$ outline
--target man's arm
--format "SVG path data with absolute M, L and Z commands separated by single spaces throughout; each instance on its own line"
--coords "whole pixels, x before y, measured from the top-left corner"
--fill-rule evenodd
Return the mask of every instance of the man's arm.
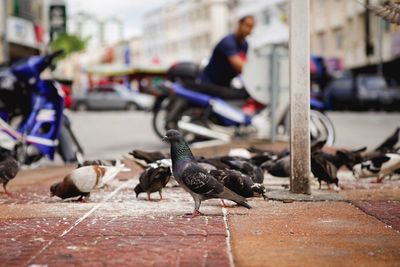
M 228 59 L 231 64 L 238 73 L 242 73 L 243 68 L 245 64 L 245 60 L 237 54 L 229 57 L 228 58 Z

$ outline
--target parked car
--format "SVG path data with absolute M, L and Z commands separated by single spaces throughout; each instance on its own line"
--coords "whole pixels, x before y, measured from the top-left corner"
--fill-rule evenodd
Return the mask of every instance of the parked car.
M 136 91 L 133 91 L 126 87 L 122 85 L 118 84 L 111 84 L 113 85 L 100 86 L 86 91 L 86 93 L 74 95 L 73 99 L 74 103 L 73 110 L 119 110 L 123 109 L 128 110 L 150 110 L 152 106 L 155 98 L 151 95 L 143 94 Z
M 362 74 L 355 77 L 352 75 L 345 75 L 332 81 L 324 90 L 324 100 L 328 108 L 335 110 L 340 110 L 344 109 L 355 110 L 382 109 L 390 110 L 389 109 L 399 108 L 400 100 L 400 87 L 389 87 L 384 77 L 378 75 Z

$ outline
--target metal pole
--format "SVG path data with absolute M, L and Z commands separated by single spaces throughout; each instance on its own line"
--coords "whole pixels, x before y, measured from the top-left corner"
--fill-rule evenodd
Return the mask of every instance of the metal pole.
M 290 52 L 290 140 L 291 162 L 291 171 L 290 188 L 292 192 L 297 193 L 310 194 L 310 134 L 309 125 L 310 107 L 310 52 L 309 7 L 310 9 L 309 0 L 291 0 L 290 3 Z
M 279 67 L 278 62 L 278 58 L 276 45 L 273 45 L 272 48 L 270 60 L 271 86 L 271 136 L 271 140 L 272 142 L 276 141 L 276 135 L 277 129 L 276 124 L 276 115 L 277 101 L 278 101 L 277 97 L 277 93 L 279 84 L 278 67 Z
M 0 26 L 1 32 L 1 36 L 2 52 L 3 50 L 2 57 L 2 62 L 6 62 L 9 61 L 9 45 L 7 35 L 7 19 L 8 15 L 7 0 L 0 0 L 0 13 L 1 11 L 0 17 L 2 21 L 0 22 L 1 28 Z
M 384 21 L 382 19 L 378 18 L 378 38 L 377 42 L 378 48 L 378 62 L 377 71 L 378 75 L 383 75 L 383 25 Z

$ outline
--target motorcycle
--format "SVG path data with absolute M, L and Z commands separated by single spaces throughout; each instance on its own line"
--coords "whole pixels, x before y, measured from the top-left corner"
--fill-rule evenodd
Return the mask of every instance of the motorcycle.
M 228 141 L 237 138 L 249 137 L 258 133 L 261 127 L 267 128 L 272 126 L 265 120 L 269 114 L 268 106 L 259 107 L 254 114 L 250 115 L 242 111 L 239 107 L 248 97 L 244 90 L 237 90 L 230 88 L 215 87 L 196 83 L 199 71 L 192 63 L 178 63 L 171 67 L 167 73 L 169 81 L 157 87 L 156 100 L 153 109 L 153 115 L 152 126 L 157 135 L 162 139 L 167 129 L 176 128 L 182 131 L 187 141 L 192 142 L 213 139 Z M 323 103 L 317 99 L 311 98 L 310 131 L 312 139 L 325 139 L 327 145 L 333 145 L 335 138 L 334 126 L 327 116 L 321 112 L 323 108 Z M 277 117 L 278 126 L 284 129 L 282 134 L 288 136 L 287 120 L 289 107 L 289 102 L 283 110 Z M 262 120 L 261 124 L 256 122 Z
M 72 162 L 81 161 L 83 157 L 83 150 L 71 128 L 70 120 L 64 112 L 64 94 L 59 84 L 52 80 L 42 80 L 40 76 L 43 71 L 53 63 L 54 59 L 62 54 L 62 51 L 58 51 L 45 56 L 33 56 L 15 63 L 8 68 L 0 72 L 0 130 L 13 140 L 10 150 L 21 164 L 30 165 L 44 157 L 54 161 L 55 152 L 58 152 L 64 162 Z

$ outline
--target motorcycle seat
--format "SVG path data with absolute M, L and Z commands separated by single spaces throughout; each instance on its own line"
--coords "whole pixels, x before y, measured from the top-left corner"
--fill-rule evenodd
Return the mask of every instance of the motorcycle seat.
M 185 81 L 183 84 L 184 87 L 193 91 L 202 93 L 214 96 L 226 100 L 244 100 L 249 98 L 249 95 L 245 89 L 238 89 L 229 87 L 225 87 L 211 84 L 192 82 L 193 81 Z

